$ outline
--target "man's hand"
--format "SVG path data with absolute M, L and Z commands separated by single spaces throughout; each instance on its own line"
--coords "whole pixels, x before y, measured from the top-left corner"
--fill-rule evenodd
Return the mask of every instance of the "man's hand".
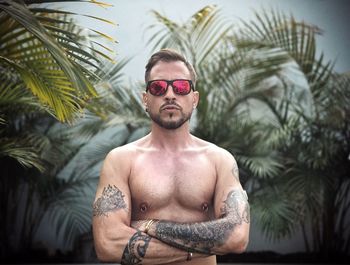
M 148 220 L 139 220 L 137 221 L 132 221 L 131 223 L 131 227 L 142 232 L 145 232 L 147 223 L 150 221 Z

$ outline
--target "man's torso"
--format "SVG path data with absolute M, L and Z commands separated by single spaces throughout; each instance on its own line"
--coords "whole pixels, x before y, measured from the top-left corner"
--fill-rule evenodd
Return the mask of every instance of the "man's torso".
M 178 222 L 199 222 L 214 219 L 214 210 L 213 206 L 216 181 L 217 176 L 216 172 L 216 168 L 212 158 L 211 151 L 212 145 L 204 146 L 195 148 L 190 148 L 184 151 L 173 153 L 160 152 L 149 148 L 142 148 L 136 147 L 136 151 L 132 161 L 129 179 L 129 185 L 132 202 L 132 220 L 160 219 Z M 216 259 L 214 255 L 203 259 L 195 259 L 185 264 L 196 264 L 211 265 L 216 264 Z

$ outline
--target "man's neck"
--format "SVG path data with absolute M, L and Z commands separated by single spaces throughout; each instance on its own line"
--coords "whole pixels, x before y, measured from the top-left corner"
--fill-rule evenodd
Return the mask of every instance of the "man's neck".
M 166 151 L 173 152 L 179 151 L 188 148 L 191 143 L 193 139 L 189 131 L 189 123 L 187 122 L 180 127 L 176 129 L 167 129 L 163 128 L 156 124 L 152 124 L 152 129 L 150 135 L 151 144 L 156 148 Z

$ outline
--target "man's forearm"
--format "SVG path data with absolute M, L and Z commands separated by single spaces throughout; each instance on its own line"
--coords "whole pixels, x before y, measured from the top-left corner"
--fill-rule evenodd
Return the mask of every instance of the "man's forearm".
M 137 231 L 130 239 L 125 248 L 122 256 L 121 263 L 123 265 L 146 264 L 163 264 L 171 262 L 179 262 L 188 261 L 193 258 L 198 258 L 205 257 L 208 255 L 198 254 L 189 255 L 188 251 L 180 250 L 151 237 L 151 236 L 140 231 Z
M 141 262 L 145 256 L 151 239 L 151 236 L 150 236 L 139 231 L 138 231 L 131 237 L 129 241 L 124 250 L 121 262 L 122 265 L 131 264 L 141 264 Z
M 147 230 L 147 234 L 163 242 L 180 249 L 188 251 L 206 254 L 218 254 L 217 249 L 228 241 L 230 237 L 241 224 L 250 222 L 249 211 L 249 205 L 245 195 L 241 190 L 234 190 L 229 193 L 222 210 L 222 218 L 216 220 L 196 223 L 182 223 L 160 220 L 155 221 Z
M 225 243 L 229 235 L 233 230 L 236 224 L 228 219 L 225 218 L 214 221 L 202 222 L 201 223 L 185 224 L 166 221 L 158 221 L 154 224 L 155 229 L 150 229 L 148 234 L 153 237 L 172 246 L 188 251 L 206 254 L 216 254 L 214 248 L 219 246 Z

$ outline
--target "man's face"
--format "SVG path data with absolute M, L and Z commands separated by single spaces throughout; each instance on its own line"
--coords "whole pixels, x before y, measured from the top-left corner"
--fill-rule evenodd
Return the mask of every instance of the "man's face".
M 148 92 L 144 92 L 143 96 L 143 100 L 151 119 L 160 126 L 166 129 L 176 129 L 180 127 L 189 120 L 192 114 L 193 110 L 197 105 L 198 101 L 198 91 L 192 91 L 187 95 L 181 95 L 175 94 L 171 85 L 170 84 L 165 94 L 161 96 L 156 96 L 152 95 Z M 167 80 L 182 79 L 192 79 L 189 71 L 184 63 L 180 61 L 170 62 L 165 62 L 159 61 L 152 69 L 150 73 L 150 80 L 163 79 Z

